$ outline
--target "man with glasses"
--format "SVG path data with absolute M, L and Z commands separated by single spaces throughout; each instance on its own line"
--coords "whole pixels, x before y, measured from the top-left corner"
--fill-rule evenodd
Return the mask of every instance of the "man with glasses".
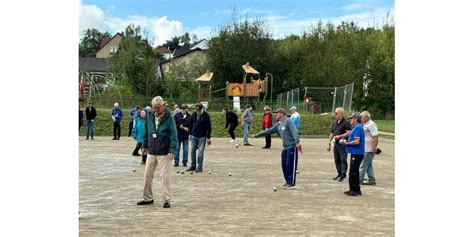
M 145 173 L 145 185 L 143 191 L 143 200 L 139 201 L 136 205 L 146 205 L 154 203 L 152 189 L 153 178 L 156 168 L 158 167 L 160 174 L 163 201 L 163 208 L 170 208 L 171 192 L 171 167 L 177 148 L 177 132 L 174 118 L 171 115 L 170 111 L 164 107 L 164 103 L 162 97 L 156 96 L 151 101 L 153 112 L 147 113 L 145 124 L 145 135 L 143 139 L 143 143 L 142 152 L 147 154 Z
M 329 143 L 326 151 L 331 151 L 331 143 L 334 138 L 334 146 L 333 151 L 335 164 L 338 175 L 332 179 L 341 182 L 346 178 L 347 169 L 348 165 L 347 162 L 347 158 L 346 145 L 340 143 L 339 141 L 342 139 L 346 139 L 349 135 L 351 130 L 351 126 L 349 122 L 344 119 L 344 109 L 339 107 L 335 109 L 336 119 L 331 126 L 331 132 L 329 136 Z

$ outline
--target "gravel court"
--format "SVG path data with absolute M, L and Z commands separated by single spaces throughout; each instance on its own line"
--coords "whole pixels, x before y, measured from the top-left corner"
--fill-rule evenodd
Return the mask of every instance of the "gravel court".
M 136 202 L 141 199 L 144 182 L 144 166 L 140 164 L 141 157 L 130 156 L 136 143 L 130 137 L 123 137 L 118 141 L 112 141 L 110 137 L 97 137 L 92 141 L 81 137 L 79 141 L 80 148 L 79 165 L 79 201 L 80 217 L 79 222 L 80 236 L 164 236 L 176 234 L 224 236 L 288 235 L 335 236 L 346 235 L 357 236 L 368 235 L 390 236 L 394 235 L 395 190 L 394 185 L 394 143 L 383 140 L 378 145 L 384 152 L 374 159 L 375 172 L 377 179 L 377 186 L 362 186 L 363 196 L 350 197 L 343 194 L 348 188 L 347 181 L 342 183 L 331 180 L 336 174 L 332 153 L 325 150 L 327 139 L 321 138 L 301 138 L 304 153 L 299 159 L 299 171 L 296 190 L 283 190 L 281 186 L 284 182 L 280 165 L 281 139 L 272 138 L 272 149 L 261 149 L 265 142 L 263 138 L 248 140 L 255 146 L 247 147 L 241 146 L 237 148 L 225 138 L 212 138 L 212 145 L 205 148 L 204 173 L 182 174 L 175 172 L 185 167 L 172 167 L 172 200 L 170 209 L 163 209 L 159 181 L 159 172 L 155 173 L 153 188 L 155 204 L 137 207 Z

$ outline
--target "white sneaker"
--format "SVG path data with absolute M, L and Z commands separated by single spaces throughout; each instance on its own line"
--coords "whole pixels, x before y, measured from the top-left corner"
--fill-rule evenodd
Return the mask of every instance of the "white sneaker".
M 228 141 L 231 143 L 236 142 L 234 141 L 236 140 L 232 139 Z

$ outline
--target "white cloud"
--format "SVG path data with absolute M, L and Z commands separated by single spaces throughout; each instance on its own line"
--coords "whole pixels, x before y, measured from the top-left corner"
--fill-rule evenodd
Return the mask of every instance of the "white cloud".
M 338 25 L 344 21 L 352 21 L 361 27 L 373 27 L 377 25 L 381 25 L 385 21 L 389 8 L 377 8 L 370 11 L 348 14 L 340 16 L 327 18 L 314 18 L 292 19 L 287 16 L 270 15 L 265 17 L 264 18 L 272 31 L 274 38 L 283 38 L 291 34 L 300 35 L 305 31 L 310 30 L 311 26 L 317 24 L 320 20 L 324 23 L 330 22 L 335 25 Z M 393 16 L 393 9 L 390 9 L 390 16 Z
M 212 35 L 212 28 L 208 26 L 204 26 L 202 27 L 198 27 L 189 31 L 187 31 L 191 34 L 189 35 L 196 34 L 199 39 L 210 39 Z
M 148 32 L 149 38 L 153 40 L 153 47 L 167 42 L 165 41 L 172 38 L 172 37 L 181 35 L 185 33 L 183 25 L 180 21 L 167 19 L 168 16 L 150 17 L 135 15 L 128 16 L 125 18 L 111 16 L 95 5 L 88 5 L 81 2 L 80 11 L 80 35 L 83 30 L 89 28 L 95 28 L 102 31 L 108 31 L 113 35 L 118 32 L 124 31 L 127 26 L 131 24 L 139 25 Z M 200 37 L 209 37 L 212 28 L 205 26 L 194 29 L 190 29 L 189 32 L 196 33 Z
M 98 7 L 94 5 L 85 5 L 81 2 L 80 6 L 79 19 L 79 24 L 80 36 L 82 32 L 82 31 L 88 28 L 95 28 L 101 30 L 106 30 L 106 25 L 104 24 L 104 20 L 106 16 L 103 10 L 102 10 Z

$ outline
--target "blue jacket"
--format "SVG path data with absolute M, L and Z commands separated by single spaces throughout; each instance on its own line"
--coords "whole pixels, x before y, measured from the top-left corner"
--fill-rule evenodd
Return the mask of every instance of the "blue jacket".
M 135 120 L 135 125 L 133 128 L 132 133 L 133 137 L 137 142 L 142 143 L 143 143 L 145 132 L 145 119 L 143 119 L 140 117 Z
M 198 121 L 197 116 L 197 112 L 193 112 L 191 119 L 190 131 L 192 136 L 198 138 L 207 137 L 209 140 L 211 137 L 211 122 L 209 114 L 207 112 L 203 111 L 203 113 L 200 117 Z
M 112 111 L 112 115 L 118 115 L 116 116 L 115 117 L 115 122 L 120 123 L 123 116 L 123 113 L 121 109 L 119 108 L 114 108 Z
M 295 147 L 299 144 L 299 136 L 298 131 L 295 126 L 291 119 L 284 117 L 284 119 L 282 122 L 278 122 L 271 128 L 267 130 L 261 132 L 255 135 L 255 137 L 260 137 L 270 135 L 273 133 L 277 133 L 278 135 L 282 140 L 283 150 L 286 150 L 290 148 Z
M 188 113 L 187 112 L 185 119 L 184 116 L 181 114 L 183 113 L 177 113 L 174 117 L 176 125 L 177 133 L 178 140 L 181 141 L 188 139 L 190 133 L 180 128 L 180 125 L 182 125 L 185 127 L 190 128 L 191 122 L 191 115 Z

